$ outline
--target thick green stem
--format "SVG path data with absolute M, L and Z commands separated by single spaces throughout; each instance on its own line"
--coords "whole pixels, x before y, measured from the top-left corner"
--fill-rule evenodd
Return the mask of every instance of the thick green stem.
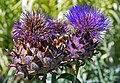
M 76 70 L 76 77 L 77 77 L 80 65 L 79 61 L 77 59 L 77 62 L 75 66 Z
M 43 79 L 42 80 L 43 83 L 46 83 L 46 79 L 47 75 L 44 75 Z
M 52 73 L 51 83 L 56 83 L 56 74 L 54 73 Z

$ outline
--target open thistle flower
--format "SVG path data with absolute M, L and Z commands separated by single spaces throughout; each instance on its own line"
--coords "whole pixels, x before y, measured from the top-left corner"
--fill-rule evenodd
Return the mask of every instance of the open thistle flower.
M 99 39 L 101 39 L 101 33 L 109 29 L 110 25 L 110 21 L 106 15 L 100 12 L 100 10 L 92 6 L 84 5 L 79 6 L 81 5 L 77 6 L 75 6 L 71 7 L 69 11 L 66 15 L 66 16 L 73 26 L 78 30 L 79 30 L 79 34 L 83 35 L 88 34 L 89 34 L 91 38 L 94 38 L 98 40 Z
M 46 23 L 47 25 L 48 21 L 47 23 L 47 16 L 46 18 L 45 14 L 40 14 L 37 12 L 38 13 L 31 12 L 33 13 L 24 13 L 21 15 L 21 19 L 14 24 L 12 32 L 12 36 L 15 42 L 16 43 L 21 41 L 25 43 L 28 43 L 29 41 L 30 45 L 30 46 L 34 45 L 39 42 L 40 39 L 49 40 L 49 36 L 47 36 L 51 34 L 45 34 L 50 32 L 50 29 L 47 29 Z
M 67 14 L 66 15 L 66 16 L 70 22 L 71 24 L 72 25 L 73 25 L 75 29 L 75 33 L 72 35 L 70 40 L 68 44 L 68 51 L 71 52 L 73 58 L 74 57 L 78 57 L 79 55 L 83 57 L 90 58 L 94 55 L 94 51 L 96 47 L 100 42 L 102 38 L 103 40 L 102 36 L 102 33 L 109 29 L 110 25 L 110 21 L 106 15 L 100 12 L 100 10 L 92 6 L 84 5 L 79 6 L 81 5 L 77 6 L 75 6 L 71 7 Z
M 43 14 L 33 12 L 31 13 L 23 13 L 20 20 L 15 23 L 13 27 L 12 34 L 14 44 L 14 48 L 12 52 L 8 53 L 13 57 L 13 62 L 8 66 L 15 67 L 16 67 L 17 71 L 17 75 L 22 74 L 28 75 L 28 78 L 31 79 L 31 75 L 33 75 L 37 73 L 37 75 L 43 75 L 47 73 L 48 72 L 50 72 L 58 67 L 64 58 L 65 56 L 65 54 L 63 54 L 65 51 L 67 40 L 69 32 L 68 31 L 70 27 L 65 21 L 62 21 L 48 18 L 47 16 Z

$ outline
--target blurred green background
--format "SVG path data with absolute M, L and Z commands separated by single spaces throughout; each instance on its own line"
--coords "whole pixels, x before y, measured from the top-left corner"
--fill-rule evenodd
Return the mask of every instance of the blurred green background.
M 64 15 L 68 10 L 71 6 L 76 5 L 82 4 L 86 4 L 94 6 L 98 8 L 108 16 L 111 20 L 112 26 L 110 30 L 106 33 L 104 43 L 103 41 L 99 49 L 99 54 L 93 57 L 93 62 L 86 62 L 86 64 L 85 65 L 80 67 L 79 72 L 78 79 L 83 83 L 119 83 L 120 81 L 120 1 L 118 0 L 0 0 L 0 83 L 23 83 L 27 81 L 21 77 L 14 76 L 15 72 L 15 69 L 13 68 L 8 67 L 8 65 L 11 61 L 11 57 L 5 52 L 5 48 L 10 49 L 14 48 L 13 47 L 13 43 L 11 37 L 11 30 L 13 25 L 15 21 L 19 19 L 22 12 L 23 11 L 27 10 L 30 11 L 42 8 L 46 13 L 55 18 L 62 19 L 66 19 Z M 70 83 L 67 81 L 59 81 L 59 83 Z

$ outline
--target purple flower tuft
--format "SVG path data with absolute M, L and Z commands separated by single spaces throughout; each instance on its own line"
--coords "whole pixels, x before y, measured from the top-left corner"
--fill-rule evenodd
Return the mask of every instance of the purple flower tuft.
M 92 6 L 84 5 L 79 6 L 81 5 L 77 6 L 75 6 L 71 7 L 69 11 L 66 15 L 66 16 L 73 26 L 78 30 L 79 30 L 80 34 L 83 35 L 89 33 L 92 39 L 93 38 L 94 38 L 98 40 L 99 39 L 101 39 L 101 33 L 109 29 L 110 25 L 110 21 L 106 15 L 100 12 L 100 10 Z

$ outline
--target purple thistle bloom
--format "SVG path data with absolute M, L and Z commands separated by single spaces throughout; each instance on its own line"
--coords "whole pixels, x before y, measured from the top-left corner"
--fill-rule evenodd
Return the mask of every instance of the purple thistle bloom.
M 38 13 L 31 12 L 33 13 L 23 13 L 21 16 L 20 20 L 15 23 L 13 27 L 12 34 L 13 39 L 15 43 L 18 43 L 20 41 L 24 42 L 26 45 L 26 43 L 30 43 L 30 46 L 33 46 L 38 43 L 41 39 L 44 40 L 48 40 L 50 35 L 50 29 L 47 28 L 46 24 L 48 24 L 47 17 L 46 18 L 45 14 L 40 14 L 37 12 Z M 49 34 L 46 34 L 47 33 Z
M 67 46 L 68 47 L 68 51 L 70 52 L 72 56 L 70 57 L 74 58 L 83 56 L 81 57 L 85 58 L 91 58 L 94 54 L 94 52 L 96 48 L 100 42 L 100 41 L 102 37 L 102 33 L 109 29 L 110 25 L 110 21 L 107 16 L 100 12 L 100 10 L 92 6 L 84 5 L 80 5 L 82 6 L 75 6 L 71 7 L 69 11 L 66 15 L 66 16 L 70 22 L 74 27 L 75 28 L 75 32 L 73 33 Z
M 39 74 L 45 74 L 48 72 L 52 72 L 52 70 L 55 70 L 58 65 L 60 65 L 65 55 L 62 54 L 64 53 L 66 46 L 69 33 L 70 35 L 70 30 L 71 26 L 66 22 L 61 20 L 52 19 L 48 18 L 45 14 L 42 14 L 33 12 L 31 13 L 23 13 L 19 21 L 15 22 L 15 23 L 12 30 L 12 35 L 14 44 L 14 48 L 12 52 L 9 52 L 9 53 L 13 58 L 13 62 L 8 66 L 12 67 L 16 67 L 18 74 L 22 72 L 26 75 L 27 73 L 29 78 L 29 74 L 34 73 L 39 72 Z
M 69 28 L 67 23 L 64 21 L 56 20 L 52 18 L 53 19 L 50 19 L 46 16 L 48 15 L 42 14 L 41 15 L 38 11 L 37 13 L 33 12 L 31 13 L 23 13 L 21 16 L 20 20 L 15 22 L 14 26 L 13 27 L 12 34 L 13 40 L 16 44 L 17 43 L 21 41 L 25 43 L 23 44 L 29 43 L 31 47 L 32 46 L 33 47 L 38 43 L 42 41 L 49 43 L 47 44 L 52 44 L 52 42 L 53 42 L 55 38 L 59 38 L 61 34 L 62 35 L 68 33 L 68 32 L 69 31 L 65 30 Z
M 110 25 L 110 21 L 107 16 L 100 12 L 100 10 L 92 6 L 84 5 L 80 5 L 82 6 L 75 6 L 71 7 L 69 11 L 66 15 L 66 16 L 73 26 L 78 30 L 79 30 L 80 33 L 78 33 L 82 35 L 88 33 L 90 34 L 91 38 L 94 38 L 98 40 L 99 39 L 101 39 L 101 32 L 103 32 L 109 29 Z

